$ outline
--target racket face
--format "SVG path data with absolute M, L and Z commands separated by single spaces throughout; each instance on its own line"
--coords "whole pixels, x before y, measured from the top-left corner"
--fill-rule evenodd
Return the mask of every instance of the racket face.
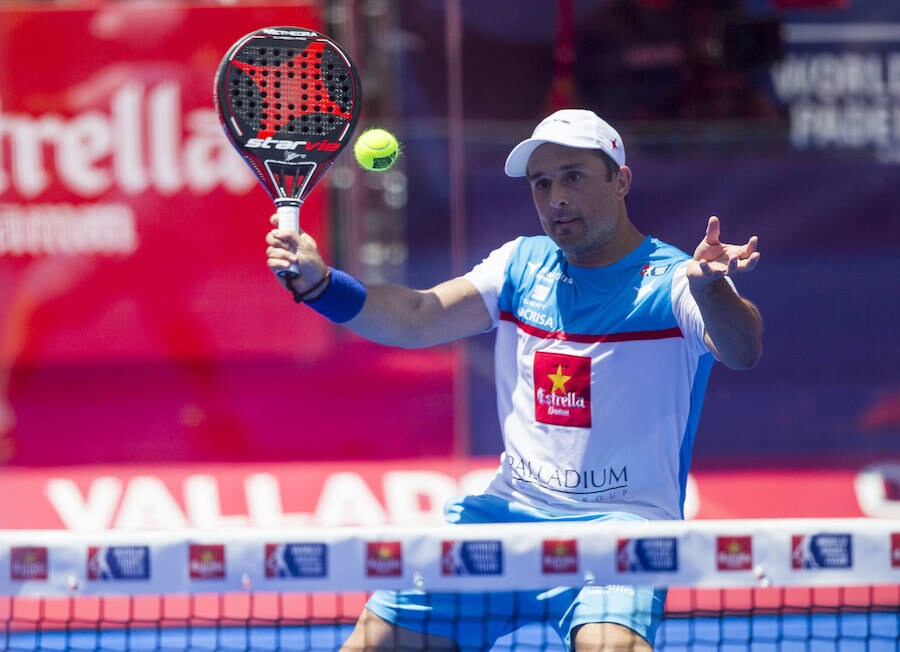
M 349 57 L 333 40 L 312 30 L 293 27 L 271 27 L 255 31 L 238 40 L 223 57 L 216 74 L 214 96 L 217 109 L 226 134 L 276 203 L 299 205 L 352 138 L 361 107 L 361 88 L 357 73 Z

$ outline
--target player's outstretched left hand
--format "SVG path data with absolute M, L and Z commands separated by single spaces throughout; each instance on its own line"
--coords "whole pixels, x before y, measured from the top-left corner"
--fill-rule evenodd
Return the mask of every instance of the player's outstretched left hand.
M 720 225 L 718 217 L 712 216 L 708 221 L 705 237 L 695 249 L 693 259 L 687 266 L 687 277 L 693 286 L 703 286 L 722 278 L 727 275 L 732 276 L 740 272 L 748 272 L 754 269 L 761 255 L 757 250 L 758 236 L 752 236 L 745 245 L 726 244 L 719 241 Z

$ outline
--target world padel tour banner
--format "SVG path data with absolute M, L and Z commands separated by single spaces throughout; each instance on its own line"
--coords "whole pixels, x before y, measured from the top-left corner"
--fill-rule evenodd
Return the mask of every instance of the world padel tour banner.
M 16 496 L 0 510 L 0 529 L 65 529 L 83 532 L 111 530 L 323 527 L 437 524 L 443 522 L 442 507 L 450 497 L 483 491 L 496 471 L 495 459 L 461 458 L 454 461 L 431 459 L 412 461 L 345 463 L 306 463 L 243 465 L 187 465 L 178 467 L 130 466 L 9 470 L 0 477 L 0 496 Z M 684 515 L 689 519 L 877 517 L 900 518 L 900 463 L 882 462 L 855 469 L 808 469 L 799 474 L 796 469 L 697 471 L 688 478 Z
M 0 412 L 0 463 L 44 464 L 139 460 L 286 458 L 347 455 L 391 457 L 411 452 L 441 454 L 451 451 L 452 407 L 440 407 L 450 391 L 450 356 L 437 350 L 427 357 L 390 351 L 352 339 L 306 308 L 295 305 L 266 268 L 264 239 L 274 205 L 226 139 L 213 107 L 213 75 L 219 60 L 237 38 L 256 28 L 279 24 L 321 29 L 316 2 L 289 2 L 227 7 L 194 6 L 172 3 L 99 3 L 95 9 L 67 9 L 38 4 L 0 8 Z M 327 255 L 330 249 L 325 193 L 318 187 L 301 208 L 301 223 Z M 424 370 L 412 378 L 409 368 Z

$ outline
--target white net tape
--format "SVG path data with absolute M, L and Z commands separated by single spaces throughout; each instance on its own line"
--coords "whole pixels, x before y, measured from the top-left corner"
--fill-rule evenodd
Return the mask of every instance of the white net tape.
M 380 588 L 418 588 L 428 590 L 493 590 L 530 589 L 586 583 L 708 587 L 818 586 L 900 584 L 900 521 L 887 519 L 772 519 L 649 522 L 525 523 L 404 528 L 306 528 L 269 530 L 153 532 L 75 534 L 61 531 L 0 531 L 0 596 L 130 595 L 251 591 L 368 591 Z

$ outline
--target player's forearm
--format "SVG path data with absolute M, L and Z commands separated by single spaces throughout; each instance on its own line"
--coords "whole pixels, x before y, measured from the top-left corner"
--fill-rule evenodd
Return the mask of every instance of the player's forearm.
M 463 278 L 452 279 L 427 290 L 416 290 L 397 285 L 366 285 L 340 270 L 331 269 L 329 282 L 306 298 L 300 299 L 314 310 L 336 323 L 343 324 L 362 337 L 382 344 L 407 348 L 419 348 L 446 342 L 487 330 L 492 324 L 491 316 L 477 288 L 469 281 Z
M 346 324 L 352 331 L 365 338 L 378 343 L 407 348 L 418 348 L 436 344 L 439 340 L 429 327 L 426 318 L 428 312 L 428 303 L 436 299 L 428 293 L 396 285 L 369 285 L 367 289 L 366 301 L 361 312 Z
M 463 278 L 455 278 L 440 284 L 428 290 L 416 290 L 394 285 L 369 286 L 365 304 L 359 314 L 346 324 L 361 336 L 380 343 L 408 348 L 419 348 L 447 342 L 488 330 L 492 324 L 491 316 L 479 292 L 471 282 Z
M 718 359 L 727 366 L 734 369 L 746 369 L 755 366 L 762 354 L 762 321 L 759 312 L 751 302 L 737 295 L 731 287 L 723 278 L 701 289 L 692 292 L 703 317 L 705 325 L 707 342 Z

